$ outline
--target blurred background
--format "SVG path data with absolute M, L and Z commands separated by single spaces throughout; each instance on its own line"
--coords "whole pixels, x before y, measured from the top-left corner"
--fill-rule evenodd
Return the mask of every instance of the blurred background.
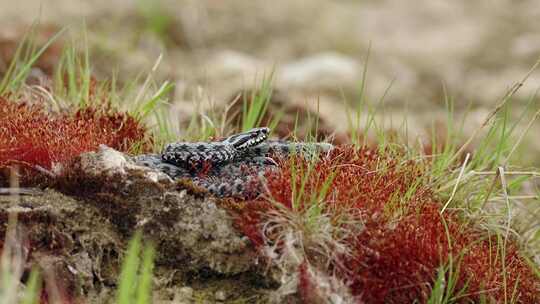
M 377 109 L 376 117 L 389 128 L 399 128 L 406 118 L 409 137 L 413 140 L 429 139 L 432 127 L 446 122 L 448 112 L 445 100 L 451 100 L 455 106 L 455 120 L 463 120 L 466 134 L 476 129 L 514 83 L 522 79 L 540 57 L 540 5 L 534 0 L 511 1 L 423 0 L 410 1 L 390 0 L 365 1 L 281 0 L 270 1 L 258 0 L 155 0 L 104 0 L 84 1 L 62 0 L 19 0 L 15 1 L 0 1 L 0 72 L 29 25 L 39 20 L 41 32 L 45 39 L 67 25 L 77 41 L 87 40 L 93 71 L 96 77 L 110 77 L 114 72 L 120 81 L 149 71 L 162 54 L 162 59 L 156 74 L 158 79 L 171 80 L 175 85 L 170 113 L 173 121 L 188 119 L 203 107 L 222 106 L 234 99 L 240 90 L 253 88 L 271 74 L 276 101 L 294 108 L 301 108 L 319 112 L 326 127 L 339 133 L 347 130 L 346 106 L 354 107 L 363 98 Z M 516 120 L 528 106 L 532 112 L 522 121 L 523 129 L 538 106 L 533 96 L 540 85 L 540 72 L 534 71 L 508 107 Z M 535 123 L 527 136 L 526 145 L 518 155 L 522 163 L 540 165 L 539 123 Z M 40 62 L 44 73 L 55 65 L 55 50 L 53 46 Z

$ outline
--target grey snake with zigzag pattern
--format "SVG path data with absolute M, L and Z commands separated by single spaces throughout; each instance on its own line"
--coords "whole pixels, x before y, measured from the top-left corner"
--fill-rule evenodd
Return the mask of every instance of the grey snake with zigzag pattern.
M 163 172 L 173 179 L 190 179 L 194 185 L 205 189 L 219 197 L 253 198 L 263 192 L 264 174 L 269 170 L 278 170 L 278 165 L 270 156 L 287 156 L 294 153 L 307 158 L 311 158 L 321 153 L 329 152 L 334 147 L 327 143 L 311 143 L 267 140 L 270 130 L 266 128 L 256 128 L 243 133 L 236 134 L 220 140 L 211 142 L 182 142 L 167 144 L 160 154 L 149 154 L 134 156 L 133 159 L 136 164 L 144 166 Z

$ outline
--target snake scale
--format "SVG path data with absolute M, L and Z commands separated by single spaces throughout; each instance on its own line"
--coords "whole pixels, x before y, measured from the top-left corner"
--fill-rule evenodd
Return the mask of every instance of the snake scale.
M 308 158 L 312 158 L 320 153 L 328 152 L 334 147 L 327 143 L 310 143 L 273 140 L 268 140 L 270 128 L 256 128 L 248 131 L 230 136 L 221 140 L 210 142 L 180 142 L 167 144 L 160 154 L 145 154 L 132 157 L 136 164 L 148 167 L 163 172 L 174 180 L 181 179 L 190 179 L 194 185 L 202 188 L 219 197 L 228 197 L 247 198 L 254 197 L 263 192 L 264 176 L 268 170 L 278 170 L 278 164 L 270 157 L 275 156 L 286 156 L 295 154 Z

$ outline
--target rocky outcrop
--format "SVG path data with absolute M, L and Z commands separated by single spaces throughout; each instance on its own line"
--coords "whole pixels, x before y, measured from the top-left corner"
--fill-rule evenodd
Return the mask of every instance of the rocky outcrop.
M 121 260 L 129 240 L 135 231 L 141 230 L 145 241 L 156 246 L 156 288 L 158 296 L 168 301 L 177 295 L 176 290 L 197 281 L 199 287 L 208 285 L 208 278 L 219 278 L 220 283 L 229 280 L 248 282 L 242 289 L 235 286 L 236 292 L 212 289 L 211 295 L 225 293 L 233 298 L 240 293 L 253 292 L 251 285 L 264 286 L 268 282 L 258 273 L 255 252 L 248 239 L 237 232 L 227 211 L 219 207 L 218 201 L 203 192 L 172 181 L 165 175 L 133 164 L 126 155 L 104 146 L 97 152 L 82 154 L 69 165 L 63 168 L 52 189 L 46 189 L 40 194 L 17 196 L 0 196 L 0 218 L 5 225 L 0 226 L 1 236 L 6 234 L 9 215 L 17 214 L 19 243 L 27 254 L 24 261 L 27 270 L 34 264 L 54 278 L 59 289 L 69 298 L 93 298 L 98 302 L 111 297 L 111 292 L 118 280 Z

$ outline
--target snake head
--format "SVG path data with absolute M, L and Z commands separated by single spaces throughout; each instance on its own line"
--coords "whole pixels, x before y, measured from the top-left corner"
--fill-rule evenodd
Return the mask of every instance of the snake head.
M 225 139 L 224 142 L 233 145 L 234 148 L 238 150 L 244 150 L 248 148 L 256 146 L 263 142 L 267 139 L 270 132 L 269 128 L 264 127 L 262 128 L 255 128 L 243 133 L 236 134 Z

